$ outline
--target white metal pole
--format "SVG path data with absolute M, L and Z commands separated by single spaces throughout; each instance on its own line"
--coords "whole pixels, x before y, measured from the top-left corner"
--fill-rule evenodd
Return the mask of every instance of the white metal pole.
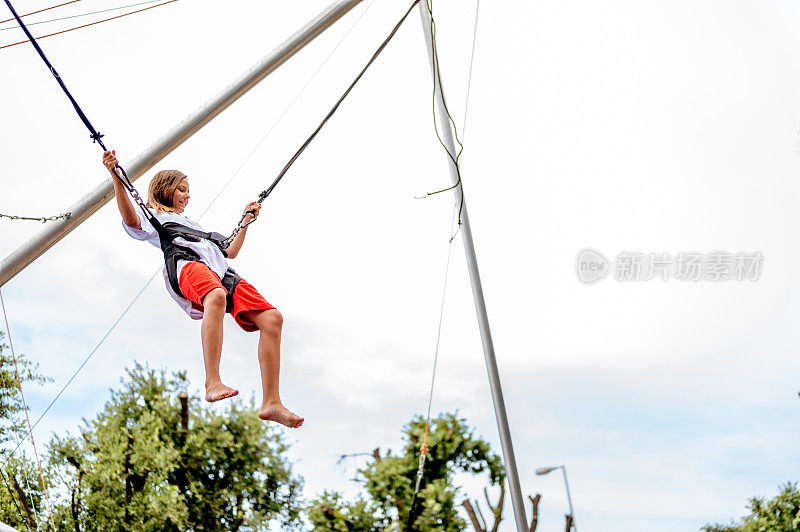
M 454 189 L 457 204 L 461 209 L 461 230 L 472 288 L 474 301 L 478 318 L 483 348 L 504 460 L 506 475 L 509 485 L 516 525 L 518 532 L 528 532 L 528 526 L 507 417 L 486 309 L 466 204 L 462 203 L 463 199 L 461 187 L 457 185 Z M 433 77 L 436 83 L 435 97 L 439 115 L 439 120 L 445 145 L 454 158 L 456 153 L 450 122 L 445 108 L 443 90 L 433 52 L 431 29 L 431 14 L 426 0 L 421 0 L 419 4 L 424 34 Z M 458 170 L 453 160 L 448 157 L 451 178 L 454 185 L 458 182 Z
M 229 106 L 252 88 L 363 0 L 339 0 L 330 6 L 242 75 L 237 80 L 166 134 L 147 149 L 125 165 L 129 178 L 133 181 L 141 176 Z M 49 249 L 114 197 L 113 183 L 107 179 L 67 210 L 72 214 L 69 218 L 53 222 L 4 259 L 0 265 L 0 287 Z

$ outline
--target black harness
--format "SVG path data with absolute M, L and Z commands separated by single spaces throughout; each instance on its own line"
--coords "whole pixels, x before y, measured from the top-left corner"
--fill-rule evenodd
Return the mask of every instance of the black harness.
M 223 255 L 227 257 L 225 237 L 219 233 L 201 231 L 173 222 L 161 223 L 153 217 L 149 220 L 159 235 L 170 285 L 175 293 L 184 297 L 180 290 L 177 272 L 177 261 L 181 260 L 203 262 L 198 254 L 190 248 L 174 243 L 175 239 L 179 237 L 194 242 L 198 242 L 204 239 L 213 243 L 222 251 Z M 221 280 L 222 284 L 226 291 L 226 312 L 231 312 L 233 308 L 233 294 L 241 278 L 232 268 L 229 267 Z

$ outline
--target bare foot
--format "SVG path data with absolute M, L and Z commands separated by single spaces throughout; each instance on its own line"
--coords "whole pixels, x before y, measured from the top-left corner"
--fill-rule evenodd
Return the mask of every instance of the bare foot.
M 287 409 L 281 403 L 271 405 L 264 405 L 259 409 L 258 416 L 260 419 L 265 420 L 274 421 L 290 428 L 299 428 L 303 423 L 305 419 L 298 416 Z
M 211 402 L 215 402 L 238 395 L 239 391 L 220 383 L 214 385 L 206 386 L 206 401 Z

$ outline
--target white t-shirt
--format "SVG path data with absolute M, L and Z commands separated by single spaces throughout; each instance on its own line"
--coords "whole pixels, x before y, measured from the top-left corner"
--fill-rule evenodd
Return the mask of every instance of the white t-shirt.
M 222 279 L 228 268 L 227 262 L 219 247 L 204 238 L 196 243 L 177 236 L 173 243 L 193 250 L 208 267 Z M 128 235 L 137 240 L 145 240 L 161 250 L 161 243 L 158 233 L 149 222 L 138 213 L 141 229 L 131 228 L 122 222 L 123 228 Z M 172 289 L 165 264 L 163 274 L 167 291 L 183 310 L 193 319 L 202 319 L 204 312 L 193 307 L 192 302 L 186 299 Z M 200 225 L 180 214 L 166 212 L 154 215 L 160 223 L 174 222 L 197 230 L 205 231 Z M 183 267 L 188 261 L 184 260 L 177 260 L 177 275 L 179 279 Z

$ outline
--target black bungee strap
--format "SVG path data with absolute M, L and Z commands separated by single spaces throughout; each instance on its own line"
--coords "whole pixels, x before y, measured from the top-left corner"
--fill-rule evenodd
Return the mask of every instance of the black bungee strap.
M 177 237 L 181 237 L 191 241 L 198 241 L 202 239 L 208 240 L 215 244 L 222 252 L 227 259 L 227 255 L 225 243 L 226 237 L 220 233 L 214 232 L 206 232 L 189 227 L 176 222 L 166 222 L 160 225 L 162 230 L 158 234 L 163 240 L 165 234 L 171 240 Z

